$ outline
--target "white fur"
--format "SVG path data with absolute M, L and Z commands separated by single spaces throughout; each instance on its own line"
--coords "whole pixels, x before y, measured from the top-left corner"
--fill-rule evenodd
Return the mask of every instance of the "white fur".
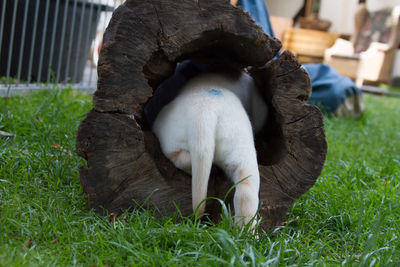
M 207 197 L 207 187 L 212 164 L 219 166 L 234 183 L 244 180 L 236 186 L 234 197 L 235 221 L 241 225 L 250 221 L 255 215 L 258 208 L 259 178 L 259 173 L 250 116 L 253 123 L 254 131 L 261 130 L 267 115 L 267 106 L 257 90 L 251 77 L 243 72 L 239 80 L 233 80 L 226 75 L 209 73 L 199 75 L 188 82 L 175 99 L 164 107 L 158 115 L 152 127 L 160 142 L 163 153 L 179 168 L 192 175 L 192 207 L 200 215 L 204 213 L 205 203 L 199 204 Z

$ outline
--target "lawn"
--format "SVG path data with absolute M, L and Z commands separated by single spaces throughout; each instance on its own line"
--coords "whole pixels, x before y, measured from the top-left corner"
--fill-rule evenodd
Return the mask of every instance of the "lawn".
M 188 219 L 176 224 L 172 218 L 158 220 L 148 211 L 132 211 L 110 221 L 109 216 L 101 216 L 85 209 L 83 196 L 78 177 L 78 166 L 86 163 L 75 154 L 75 133 L 80 122 L 91 107 L 91 98 L 72 90 L 48 90 L 21 97 L 0 99 L 0 130 L 15 133 L 15 138 L 11 140 L 0 139 L 0 266 L 70 265 L 101 266 L 154 265 L 158 266 L 199 265 L 301 266 L 312 265 L 400 266 L 400 99 L 365 96 L 366 111 L 363 117 L 356 120 L 332 117 L 325 118 L 325 126 L 328 143 L 328 155 L 323 172 L 314 187 L 294 204 L 287 215 L 287 223 L 266 233 L 260 233 L 258 240 L 251 234 L 232 226 L 226 218 L 220 225 L 205 225 Z

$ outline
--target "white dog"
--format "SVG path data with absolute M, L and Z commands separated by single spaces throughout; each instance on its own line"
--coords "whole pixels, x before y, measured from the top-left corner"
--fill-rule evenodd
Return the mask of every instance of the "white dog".
M 263 126 L 267 116 L 267 105 L 259 94 L 252 78 L 247 74 L 243 72 L 237 80 L 226 74 L 211 73 L 201 74 L 190 80 L 183 87 L 176 98 L 162 109 L 154 122 L 153 131 L 159 139 L 163 153 L 171 160 L 176 167 L 192 175 L 192 208 L 200 215 L 204 213 L 205 203 L 199 204 L 207 197 L 207 189 L 211 168 L 213 163 L 221 168 L 233 183 L 238 183 L 234 196 L 235 222 L 241 225 L 246 224 L 256 215 L 259 201 L 258 197 L 260 180 L 253 134 L 253 129 L 257 132 Z

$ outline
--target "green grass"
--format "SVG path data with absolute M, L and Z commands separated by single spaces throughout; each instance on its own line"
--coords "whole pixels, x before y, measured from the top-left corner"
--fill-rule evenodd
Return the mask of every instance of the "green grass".
M 91 266 L 113 266 L 142 265 L 171 266 L 186 265 L 265 266 L 313 265 L 400 266 L 400 99 L 365 96 L 366 111 L 363 117 L 357 120 L 331 117 L 325 119 L 326 131 L 329 147 L 327 160 L 322 174 L 313 188 L 299 199 L 290 210 L 287 217 L 288 223 L 267 233 L 261 233 L 258 240 L 250 234 L 231 225 L 228 217 L 220 225 L 207 225 L 187 220 L 178 224 L 171 217 L 159 221 L 149 211 L 134 211 L 123 215 L 113 221 L 85 209 L 83 196 L 78 177 L 78 166 L 86 163 L 75 154 L 75 135 L 79 124 L 91 107 L 91 98 L 72 90 L 58 91 L 54 90 L 0 100 L 0 130 L 16 134 L 13 140 L 0 140 L 0 266 L 72 265 Z

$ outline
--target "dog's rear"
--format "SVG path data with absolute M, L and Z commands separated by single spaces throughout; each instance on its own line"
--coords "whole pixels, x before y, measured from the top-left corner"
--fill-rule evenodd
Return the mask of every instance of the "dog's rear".
M 153 130 L 159 138 L 163 152 L 177 167 L 187 172 L 192 171 L 192 202 L 193 208 L 200 215 L 204 213 L 205 203 L 200 203 L 207 197 L 207 189 L 210 172 L 213 163 L 223 169 L 226 174 L 234 183 L 238 183 L 234 197 L 234 201 L 236 220 L 239 224 L 246 223 L 255 215 L 258 205 L 259 177 L 258 167 L 251 123 L 242 103 L 244 99 L 239 99 L 233 87 L 237 86 L 237 81 L 232 81 L 224 76 L 213 74 L 205 74 L 195 78 L 187 83 L 175 100 L 163 108 L 154 123 Z M 241 88 L 246 91 L 249 88 Z

